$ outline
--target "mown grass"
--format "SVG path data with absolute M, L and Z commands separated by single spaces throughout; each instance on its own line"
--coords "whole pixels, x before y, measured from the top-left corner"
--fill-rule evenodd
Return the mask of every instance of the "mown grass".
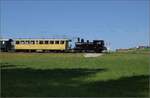
M 1 65 L 1 76 L 2 96 L 13 97 L 36 97 L 41 96 L 39 97 L 58 96 L 56 97 L 62 96 L 69 97 L 73 96 L 86 97 L 111 97 L 115 96 L 116 97 L 120 96 L 127 97 L 134 97 L 138 96 L 140 97 L 144 97 L 148 96 L 149 92 L 149 63 L 150 59 L 149 57 L 149 53 L 116 53 L 106 54 L 100 57 L 92 58 L 87 58 L 83 57 L 83 54 L 77 54 L 79 53 L 74 54 L 66 53 L 68 54 L 58 53 L 59 54 L 51 53 L 52 54 L 44 53 L 46 54 L 38 53 L 0 53 Z

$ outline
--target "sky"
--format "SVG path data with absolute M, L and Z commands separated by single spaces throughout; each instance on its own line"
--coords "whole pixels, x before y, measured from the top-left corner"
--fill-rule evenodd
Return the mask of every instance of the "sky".
M 0 0 L 0 34 L 1 38 L 48 38 L 52 36 L 58 37 L 63 36 L 72 39 L 73 41 L 78 37 L 84 38 L 85 40 L 89 39 L 91 41 L 94 39 L 100 39 L 105 40 L 107 45 L 112 49 L 121 48 L 128 48 L 135 47 L 138 45 L 149 45 L 150 21 L 150 0 Z

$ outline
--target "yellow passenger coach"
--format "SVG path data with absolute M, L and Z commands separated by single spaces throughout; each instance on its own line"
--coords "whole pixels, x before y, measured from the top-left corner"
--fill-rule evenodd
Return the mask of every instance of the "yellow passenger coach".
M 35 51 L 39 52 L 50 51 L 64 51 L 68 49 L 69 47 L 69 41 L 71 40 L 67 39 L 15 39 L 14 47 L 16 51 L 32 51 L 30 52 Z

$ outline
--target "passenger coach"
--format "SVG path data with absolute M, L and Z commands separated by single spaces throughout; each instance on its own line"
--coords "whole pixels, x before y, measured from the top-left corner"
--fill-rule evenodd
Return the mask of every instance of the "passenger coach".
M 14 42 L 14 47 L 15 51 L 19 51 L 34 52 L 47 52 L 54 51 L 52 52 L 58 51 L 56 52 L 61 51 L 59 52 L 67 50 L 69 47 L 69 39 L 15 39 Z

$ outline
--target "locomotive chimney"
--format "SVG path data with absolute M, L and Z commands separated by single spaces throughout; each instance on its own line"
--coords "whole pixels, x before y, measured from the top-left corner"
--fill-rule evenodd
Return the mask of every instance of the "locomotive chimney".
M 89 40 L 87 40 L 87 43 L 89 43 Z
M 82 37 L 81 42 L 82 43 L 84 43 L 84 39 Z
M 77 41 L 80 42 L 80 38 L 78 36 Z

